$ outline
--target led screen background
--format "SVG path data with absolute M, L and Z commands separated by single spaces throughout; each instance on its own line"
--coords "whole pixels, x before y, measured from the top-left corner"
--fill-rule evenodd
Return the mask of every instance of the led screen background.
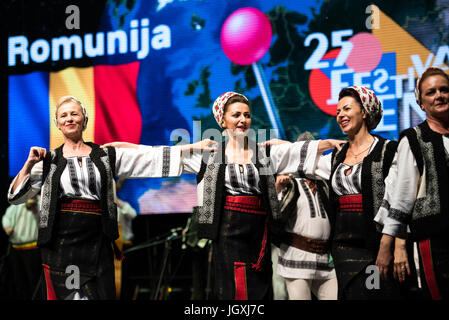
M 40 2 L 32 7 L 24 2 L 12 1 L 3 5 L 17 20 L 10 17 L 2 55 L 8 82 L 4 89 L 8 132 L 8 177 L 16 176 L 27 156 L 29 148 L 34 145 L 52 149 L 62 144 L 62 138 L 52 121 L 55 102 L 62 95 L 71 94 L 82 100 L 89 113 L 89 123 L 84 135 L 85 140 L 101 144 L 114 141 L 126 141 L 149 145 L 172 145 L 180 140 L 197 141 L 208 128 L 219 129 L 210 113 L 214 98 L 227 91 L 239 91 L 251 99 L 254 130 L 273 128 L 267 109 L 274 108 L 287 140 L 294 141 L 301 132 L 309 131 L 317 138 L 344 138 L 335 121 L 336 98 L 341 88 L 356 84 L 371 87 L 383 102 L 384 118 L 374 133 L 396 140 L 400 131 L 422 121 L 424 115 L 415 102 L 413 94 L 415 79 L 427 66 L 436 65 L 446 68 L 449 53 L 446 30 L 449 23 L 449 1 L 299 1 L 275 0 L 225 1 L 199 0 L 119 1 L 103 2 Z M 190 212 L 196 203 L 196 178 L 192 175 L 184 175 L 179 178 L 127 180 L 118 194 L 142 214 Z M 245 65 L 234 64 L 225 53 L 220 39 L 226 19 L 241 8 L 255 8 L 264 13 L 271 25 L 272 37 L 268 50 L 258 61 Z M 71 4 L 79 5 L 80 13 L 80 29 L 67 29 L 65 8 Z M 240 26 L 242 33 L 251 32 L 260 27 L 254 24 Z M 257 79 L 257 71 L 263 79 Z

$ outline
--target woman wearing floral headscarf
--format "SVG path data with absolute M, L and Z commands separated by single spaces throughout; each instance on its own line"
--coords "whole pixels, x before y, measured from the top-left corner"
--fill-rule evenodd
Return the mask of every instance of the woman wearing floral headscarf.
M 223 131 L 216 140 L 220 139 L 223 134 L 225 138 L 216 152 L 182 155 L 183 173 L 193 173 L 197 175 L 197 196 L 198 208 L 196 220 L 198 221 L 198 237 L 213 240 L 212 247 L 213 298 L 222 300 L 259 300 L 272 298 L 272 277 L 270 237 L 270 225 L 273 220 L 280 220 L 279 205 L 276 191 L 274 173 L 295 173 L 302 158 L 301 153 L 303 142 L 268 147 L 257 145 L 255 141 L 247 137 L 251 126 L 251 117 L 250 102 L 244 95 L 234 92 L 226 92 L 216 99 L 212 108 L 214 118 Z M 321 152 L 332 148 L 342 141 L 336 140 L 322 140 L 317 146 Z M 120 143 L 111 145 L 124 147 L 128 145 Z
M 335 150 L 330 154 L 322 156 L 317 147 L 318 141 L 312 141 L 307 145 L 303 146 L 306 159 L 298 170 L 311 179 L 327 179 L 331 187 L 330 192 L 331 205 L 329 217 L 331 225 L 331 251 L 338 280 L 339 300 L 391 299 L 399 296 L 398 285 L 390 279 L 381 279 L 374 268 L 382 235 L 373 219 L 381 204 L 385 188 L 384 180 L 394 159 L 397 142 L 386 140 L 379 136 L 370 133 L 378 124 L 382 117 L 382 105 L 373 91 L 365 87 L 353 86 L 344 89 L 340 92 L 336 119 L 341 129 L 348 137 L 348 142 L 339 150 Z
M 392 164 L 397 146 L 397 142 L 386 140 L 379 136 L 370 133 L 378 124 L 382 117 L 382 104 L 371 89 L 359 86 L 354 86 L 342 90 L 339 95 L 339 101 L 337 107 L 337 121 L 343 132 L 347 134 L 349 142 L 343 147 L 341 152 L 334 152 L 331 157 L 329 179 L 332 185 L 332 194 L 337 203 L 333 222 L 332 253 L 339 283 L 339 298 L 344 299 L 392 299 L 400 297 L 398 286 L 391 277 L 380 279 L 378 274 L 373 267 L 376 262 L 382 235 L 377 225 L 373 220 L 375 214 L 381 205 L 385 189 L 385 179 Z
M 218 124 L 222 128 L 225 139 L 216 153 L 202 155 L 198 154 L 183 158 L 184 172 L 197 173 L 198 189 L 198 237 L 213 239 L 213 247 L 214 299 L 272 299 L 272 276 L 270 248 L 270 222 L 281 219 L 273 174 L 295 172 L 301 160 L 301 147 L 304 142 L 268 147 L 258 145 L 247 136 L 251 125 L 250 101 L 243 95 L 233 92 L 227 92 L 217 98 L 213 106 L 213 115 Z M 320 151 L 330 149 L 342 141 L 332 140 L 323 140 L 319 145 Z

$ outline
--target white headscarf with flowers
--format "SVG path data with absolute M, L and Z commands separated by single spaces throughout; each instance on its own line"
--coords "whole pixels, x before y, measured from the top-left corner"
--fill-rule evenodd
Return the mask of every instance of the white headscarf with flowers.
M 355 90 L 358 94 L 362 103 L 362 107 L 363 107 L 367 115 L 367 126 L 370 131 L 376 128 L 382 117 L 383 111 L 382 105 L 381 101 L 377 98 L 376 94 L 370 89 L 366 87 L 360 86 L 352 86 L 348 87 Z
M 239 95 L 237 96 L 241 96 L 248 101 L 250 101 L 244 95 L 234 92 L 226 92 L 218 97 L 215 101 L 212 108 L 213 114 L 216 121 L 221 128 L 221 123 L 223 118 L 224 112 L 224 107 L 229 99 L 234 96 Z

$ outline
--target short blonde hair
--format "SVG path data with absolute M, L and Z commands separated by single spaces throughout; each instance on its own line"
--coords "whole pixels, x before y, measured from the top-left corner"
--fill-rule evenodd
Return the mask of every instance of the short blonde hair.
M 88 114 L 86 109 L 83 105 L 81 101 L 75 97 L 70 95 L 66 95 L 68 96 L 64 96 L 59 99 L 56 105 L 54 120 L 55 125 L 57 126 L 57 113 L 60 106 L 68 102 L 74 102 L 80 106 L 81 107 L 84 118 L 84 127 L 83 131 L 86 128 L 88 119 Z

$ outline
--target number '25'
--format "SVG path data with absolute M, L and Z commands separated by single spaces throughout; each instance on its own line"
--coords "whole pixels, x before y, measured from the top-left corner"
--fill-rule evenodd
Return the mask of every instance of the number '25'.
M 329 46 L 329 42 L 325 34 L 317 32 L 308 35 L 304 42 L 304 46 L 306 47 L 310 46 L 313 40 L 318 40 L 318 44 L 316 48 L 304 65 L 304 69 L 307 70 L 327 68 L 329 67 L 329 61 L 321 61 L 322 57 L 324 56 L 327 51 Z M 352 43 L 346 40 L 343 40 L 344 37 L 353 36 L 353 29 L 346 29 L 331 32 L 331 41 L 332 47 L 341 47 L 340 52 L 334 62 L 333 67 L 339 67 L 343 66 L 353 47 Z

